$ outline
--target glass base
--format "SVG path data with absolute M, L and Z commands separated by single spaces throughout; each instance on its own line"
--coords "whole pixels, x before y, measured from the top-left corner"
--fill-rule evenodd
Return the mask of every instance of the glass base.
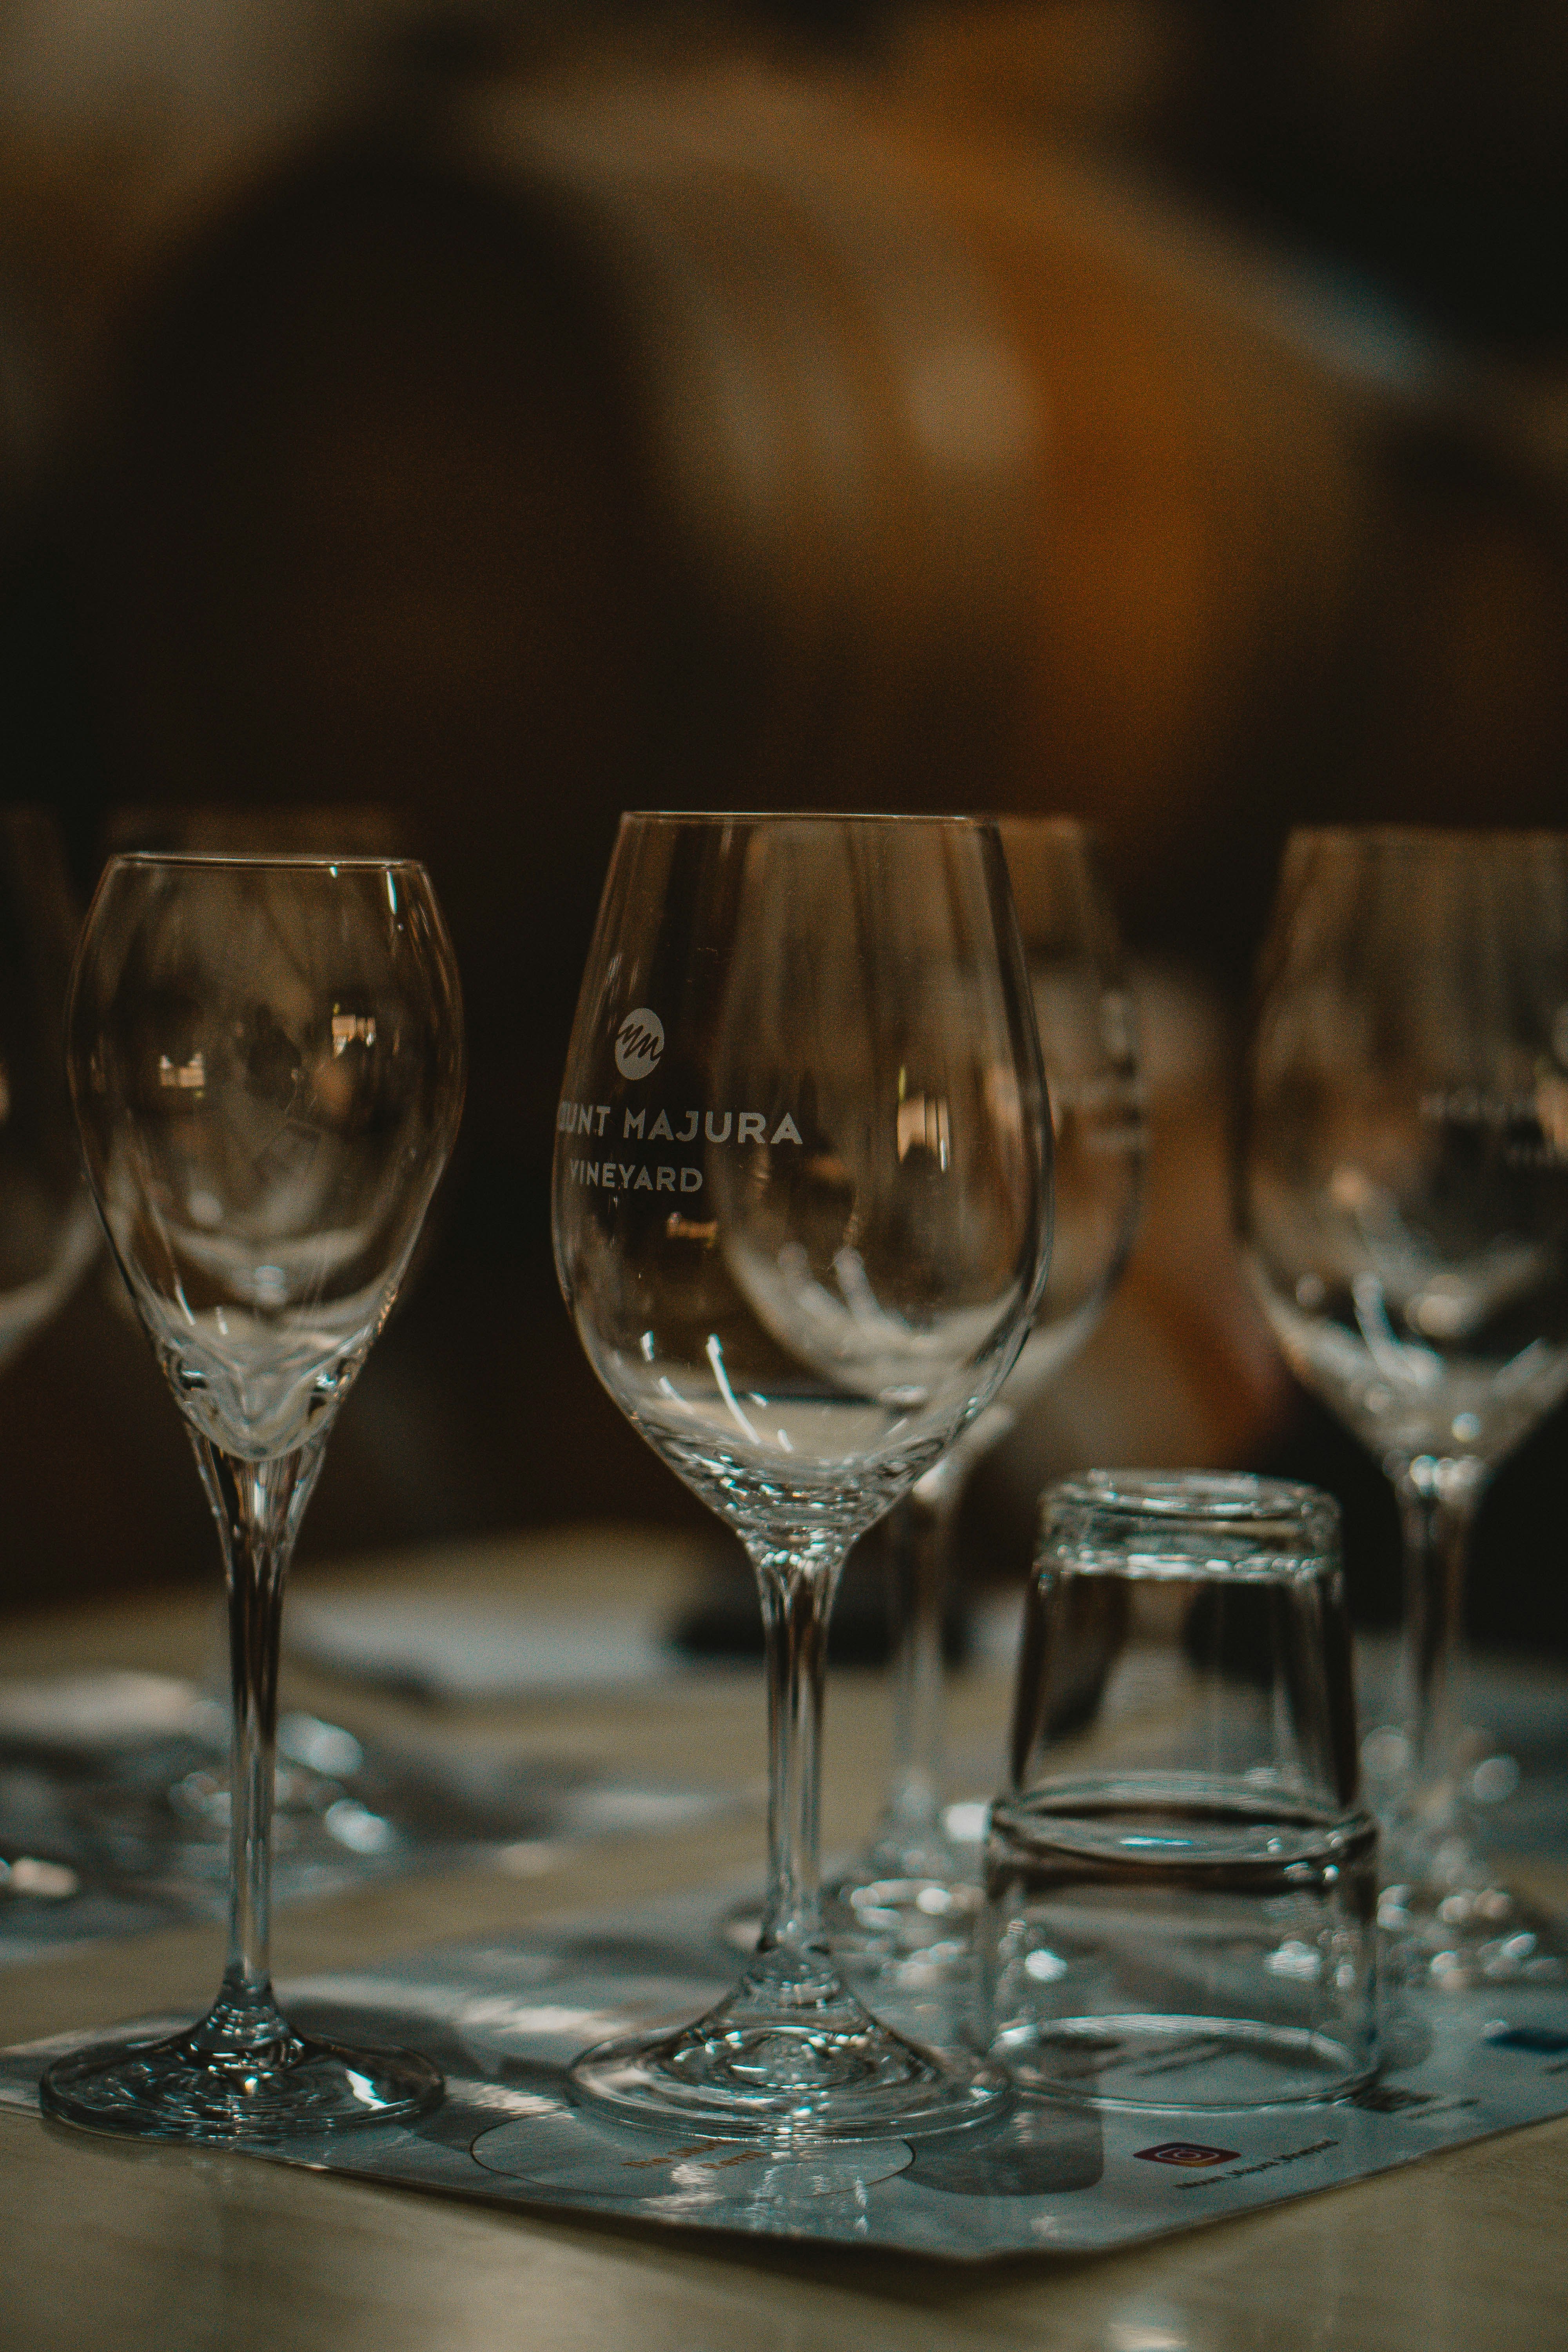
M 1155 2113 L 1271 2106 L 1339 2098 L 1367 2083 L 1375 2070 L 1371 2051 L 1355 2052 L 1331 2035 L 1251 2021 L 1204 2015 L 1129 2014 L 1057 2019 L 1032 2031 L 1003 2036 L 998 2050 L 1021 2084 L 1079 2105 Z
M 582 2100 L 626 2120 L 696 2128 L 722 2137 L 818 2138 L 924 2137 L 1000 2118 L 1012 2095 L 1001 2070 L 961 2057 L 938 2057 L 876 2020 L 816 1955 L 788 1969 L 776 1953 L 763 1956 L 735 1993 L 707 2015 L 678 2032 L 597 2045 L 576 2061 L 570 2079 Z
M 253 2037 L 247 2047 L 219 2042 L 209 2018 L 183 2034 L 154 2042 L 100 2044 L 54 2062 L 39 2083 L 40 2105 L 47 2115 L 98 2131 L 132 2137 L 178 2139 L 234 2145 L 319 2135 L 411 2119 L 438 2105 L 445 2086 L 437 2068 L 418 2054 L 402 2051 L 356 2051 L 297 2034 L 279 2018 L 271 2035 Z

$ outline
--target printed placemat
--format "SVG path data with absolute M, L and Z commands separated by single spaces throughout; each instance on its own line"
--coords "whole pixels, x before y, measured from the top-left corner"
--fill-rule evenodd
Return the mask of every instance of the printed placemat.
M 1568 2112 L 1568 1996 L 1557 1990 L 1423 1998 L 1394 2020 L 1391 2061 L 1375 2084 L 1345 2102 L 1183 2116 L 1093 2111 L 1023 2095 L 999 2126 L 915 2144 L 898 2137 L 823 2144 L 787 2157 L 747 2142 L 607 2125 L 573 2103 L 567 2069 L 584 2047 L 611 2035 L 695 2016 L 731 1982 L 737 1959 L 718 1931 L 721 1898 L 708 1895 L 565 1925 L 518 1942 L 459 1944 L 361 1974 L 324 1977 L 284 1989 L 284 2007 L 300 2025 L 351 2040 L 417 2047 L 441 2066 L 448 2087 L 443 2105 L 414 2127 L 386 2126 L 256 2151 L 267 2159 L 519 2206 L 609 2212 L 667 2224 L 907 2250 L 966 2262 L 1031 2250 L 1082 2252 L 1119 2246 L 1385 2170 L 1436 2150 Z M 97 2037 L 79 2033 L 0 2054 L 0 2104 L 31 2107 L 47 2059 Z M 174 2030 L 184 2020 L 163 2018 L 125 2029 L 129 2039 Z

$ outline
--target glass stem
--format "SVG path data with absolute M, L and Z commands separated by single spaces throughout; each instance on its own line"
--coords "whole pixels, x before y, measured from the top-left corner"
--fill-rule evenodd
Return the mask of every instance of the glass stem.
M 893 1762 L 887 1810 L 877 1838 L 879 1846 L 915 1847 L 940 1833 L 945 1742 L 945 1674 L 942 1649 L 944 1611 L 953 1527 L 963 1492 L 963 1477 L 944 1460 L 925 1475 L 896 1507 L 887 1523 L 893 1640 Z
M 1458 1821 L 1458 1673 L 1462 1644 L 1463 1601 L 1469 1534 L 1487 1476 L 1486 1465 L 1471 1458 L 1420 1455 L 1391 1466 L 1402 1523 L 1405 1570 L 1404 1722 L 1409 1749 L 1407 1809 L 1418 1834 L 1440 1833 Z
M 243 2048 L 275 2039 L 281 2028 L 272 1998 L 269 1949 L 271 1863 L 280 1622 L 285 1576 L 305 1507 L 323 1458 L 324 1431 L 290 1454 L 259 1463 L 236 1459 L 193 1433 L 193 1444 L 220 1535 L 227 1589 L 232 1708 L 229 1943 L 223 1986 L 197 2036 L 211 2044 Z
M 819 1893 L 819 1768 L 827 1621 L 847 1546 L 803 1557 L 758 1548 L 752 1554 L 761 1589 L 765 1635 L 770 1778 L 769 1810 L 769 1895 L 757 1955 L 795 1956 L 814 1973 L 828 1952 Z

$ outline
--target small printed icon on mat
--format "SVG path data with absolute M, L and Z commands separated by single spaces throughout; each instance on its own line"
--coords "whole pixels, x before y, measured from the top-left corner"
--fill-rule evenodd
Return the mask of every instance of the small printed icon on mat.
M 1240 2152 L 1202 2144 L 1172 2140 L 1135 2152 L 1140 2159 L 1187 2168 L 1205 2167 L 1234 2160 Z

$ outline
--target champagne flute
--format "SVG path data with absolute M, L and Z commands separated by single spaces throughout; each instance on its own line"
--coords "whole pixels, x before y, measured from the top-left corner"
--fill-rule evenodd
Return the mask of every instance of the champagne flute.
M 334 1417 L 387 1315 L 457 1130 L 463 1085 L 460 1003 L 451 950 L 428 877 L 418 865 L 389 860 L 125 856 L 105 868 L 78 951 L 68 1021 L 68 1069 L 89 1176 L 111 1247 L 184 1420 L 217 1525 L 228 1587 L 233 1707 L 230 1935 L 225 1978 L 212 2010 L 189 2031 L 156 2043 L 108 2044 L 55 2062 L 40 2086 L 44 2108 L 68 2120 L 130 2136 L 230 2141 L 327 2132 L 421 2112 L 441 2095 L 436 2069 L 410 2053 L 353 2051 L 296 2034 L 275 2006 L 269 1971 L 270 1841 L 280 1611 L 286 1567 Z
M 589 2051 L 574 2069 L 579 2092 L 622 2113 L 727 2133 L 811 2137 L 948 2129 L 994 2113 L 1004 2092 L 985 2066 L 939 2059 L 874 2021 L 844 1985 L 828 1953 L 818 1889 L 818 1744 L 826 1616 L 847 1549 L 942 1454 L 1000 1385 L 1026 1336 L 1047 1258 L 1049 1142 L 1034 1024 L 1000 844 L 994 826 L 966 819 L 646 815 L 622 820 L 579 1003 L 558 1119 L 553 1210 L 561 1285 L 588 1356 L 613 1399 L 659 1454 L 742 1538 L 758 1575 L 768 1645 L 770 1898 L 757 1948 L 738 1987 L 717 2009 L 679 2031 Z
M 1388 1800 L 1383 1918 L 1435 1984 L 1561 1974 L 1543 1927 L 1495 1879 L 1463 1811 L 1456 1685 L 1468 1531 L 1487 1483 L 1499 1465 L 1568 1391 L 1568 835 L 1345 830 L 1296 832 L 1289 842 L 1263 971 L 1253 1045 L 1242 1195 L 1245 1249 L 1264 1307 L 1290 1366 L 1375 1454 L 1395 1488 L 1403 1528 L 1405 1586 L 1400 1770 Z
M 956 1843 L 944 1826 L 942 1625 L 957 1516 L 973 1471 L 1085 1342 L 1098 1322 L 1130 1253 L 1141 1202 L 1147 1135 L 1133 1013 L 1124 978 L 1117 924 L 1086 830 L 1074 819 L 1005 819 L 999 823 L 1031 984 L 1053 1124 L 1054 1233 L 1049 1276 L 1023 1350 L 999 1395 L 900 1501 L 887 1525 L 894 1624 L 894 1759 L 887 1804 L 868 1849 L 827 1890 L 828 1924 L 842 1956 L 879 1971 L 910 1959 L 921 1984 L 966 1958 L 981 1898 L 975 1852 Z

